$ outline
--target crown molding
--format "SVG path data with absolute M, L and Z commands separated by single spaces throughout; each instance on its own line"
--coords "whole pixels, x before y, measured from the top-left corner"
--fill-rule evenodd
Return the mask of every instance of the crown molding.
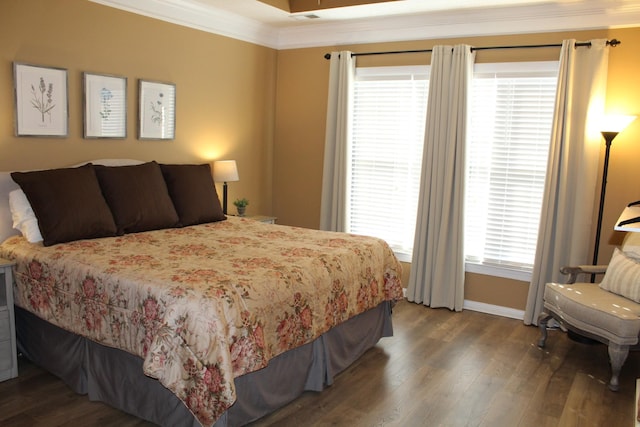
M 299 48 L 371 43 L 494 35 L 614 28 L 640 26 L 640 2 L 624 0 L 553 2 L 534 5 L 434 12 L 407 16 L 393 16 L 344 21 L 305 23 L 301 25 L 278 27 L 189 0 L 89 0 L 97 3 L 153 18 L 280 50 Z
M 232 13 L 216 8 L 205 6 L 194 1 L 186 0 L 89 0 L 92 2 L 180 25 L 272 48 L 278 49 L 278 31 L 275 27 Z
M 278 44 L 279 49 L 286 49 L 371 43 L 481 36 L 614 28 L 640 26 L 640 4 L 615 8 L 593 5 L 594 2 L 569 2 L 526 6 L 465 10 L 454 12 L 450 11 L 399 17 L 374 18 L 365 20 L 351 21 L 347 24 L 338 23 L 314 24 L 307 26 L 289 27 L 280 29 Z

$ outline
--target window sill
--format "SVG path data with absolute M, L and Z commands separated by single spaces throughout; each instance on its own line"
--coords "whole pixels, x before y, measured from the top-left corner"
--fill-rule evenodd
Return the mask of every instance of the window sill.
M 510 279 L 529 283 L 531 280 L 531 272 L 527 272 L 523 271 L 480 264 L 477 263 L 465 262 L 465 272 L 467 272 L 485 275 Z M 393 251 L 399 261 L 407 263 L 412 263 L 412 257 L 410 254 Z
M 527 272 L 518 270 L 497 267 L 474 263 L 466 262 L 465 265 L 465 272 L 480 274 L 491 276 L 498 277 L 527 282 L 527 283 L 531 281 L 531 272 Z
M 411 263 L 412 261 L 412 255 L 410 254 L 394 251 L 394 253 L 399 261 L 407 263 Z

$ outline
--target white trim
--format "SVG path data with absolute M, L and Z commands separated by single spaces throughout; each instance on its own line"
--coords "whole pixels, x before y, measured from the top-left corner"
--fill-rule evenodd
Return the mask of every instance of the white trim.
M 469 262 L 465 262 L 465 272 L 480 274 L 489 276 L 505 278 L 530 283 L 531 279 L 531 272 L 500 267 L 492 266 Z
M 515 319 L 522 320 L 524 319 L 524 311 L 511 308 L 474 301 L 468 300 L 464 300 L 463 309 L 494 315 Z
M 371 67 L 356 67 L 356 78 L 363 77 L 367 77 L 392 76 L 395 80 L 399 76 L 418 76 L 422 78 L 428 79 L 430 74 L 430 65 L 408 65 L 406 66 L 393 66 Z
M 578 2 L 558 2 L 535 5 L 494 8 L 476 8 L 453 11 L 435 12 L 405 16 L 372 18 L 364 20 L 350 20 L 346 22 L 314 23 L 310 25 L 280 28 L 279 49 L 286 49 L 354 44 L 375 43 L 414 40 L 429 40 L 442 38 L 469 37 L 489 35 L 521 34 L 546 32 L 612 28 L 636 26 L 640 21 L 640 4 L 617 6 L 610 1 L 582 1 Z
M 469 300 L 464 300 L 463 309 L 504 317 L 520 320 L 524 320 L 524 311 L 502 306 L 490 304 Z M 403 288 L 403 297 L 406 299 L 407 288 Z
M 145 16 L 188 27 L 276 49 L 278 48 L 278 30 L 273 26 L 229 12 L 190 0 L 90 0 L 90 1 Z
M 399 261 L 407 263 L 411 263 L 412 261 L 412 255 L 405 253 L 393 251 Z
M 537 73 L 541 73 L 545 75 L 557 75 L 559 65 L 559 61 L 540 61 L 518 62 L 477 63 L 479 64 L 474 64 L 473 72 L 475 77 L 476 75 L 504 73 L 510 73 L 531 75 Z
M 375 17 L 367 19 L 328 22 L 324 23 L 320 20 L 301 22 L 296 26 L 279 27 L 242 16 L 193 0 L 89 0 L 93 2 L 185 26 L 277 49 L 286 49 L 386 42 L 493 35 L 539 33 L 543 32 L 632 27 L 640 25 L 640 2 L 631 2 L 627 0 L 592 0 L 552 2 L 532 5 L 504 7 L 475 8 L 397 16 Z

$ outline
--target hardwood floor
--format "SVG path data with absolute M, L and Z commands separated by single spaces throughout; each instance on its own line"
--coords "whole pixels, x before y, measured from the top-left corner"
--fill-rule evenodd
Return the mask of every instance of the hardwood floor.
M 634 426 L 635 377 L 640 377 L 640 354 L 631 353 L 622 371 L 620 392 L 614 393 L 606 388 L 609 377 L 606 346 L 575 343 L 560 331 L 551 331 L 544 351 L 537 348 L 538 328 L 524 326 L 521 321 L 468 311 L 453 313 L 445 309 L 433 309 L 403 301 L 394 308 L 394 337 L 383 339 L 348 369 L 337 377 L 334 384 L 321 393 L 308 392 L 282 409 L 254 423 L 251 427 L 270 426 L 492 426 Z M 151 424 L 73 393 L 61 381 L 25 360 L 20 361 L 20 377 L 0 384 L 0 426 L 147 426 Z

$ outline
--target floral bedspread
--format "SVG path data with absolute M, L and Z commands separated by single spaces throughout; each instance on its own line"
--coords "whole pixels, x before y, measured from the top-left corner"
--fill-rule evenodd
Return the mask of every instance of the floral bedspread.
M 144 358 L 143 368 L 146 375 L 156 378 L 186 404 L 203 426 L 211 425 L 236 400 L 233 378 L 266 366 L 269 360 L 281 353 L 311 341 L 334 326 L 382 302 L 402 298 L 401 266 L 386 243 L 379 239 L 260 223 L 252 220 L 231 217 L 226 221 L 177 229 L 168 229 L 109 238 L 79 241 L 47 247 L 29 243 L 22 237 L 12 237 L 0 246 L 0 256 L 18 261 L 14 271 L 17 287 L 16 304 L 58 326 L 106 345 L 122 349 Z

